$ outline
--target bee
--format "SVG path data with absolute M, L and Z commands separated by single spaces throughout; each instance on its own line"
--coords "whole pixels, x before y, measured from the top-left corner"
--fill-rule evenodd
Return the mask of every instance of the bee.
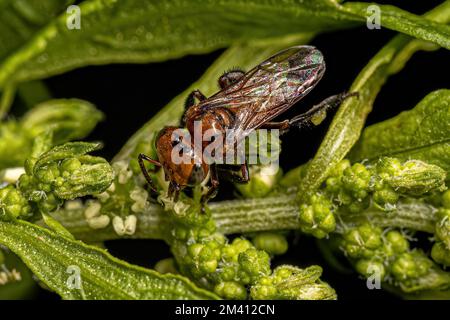
M 236 148 L 236 144 L 257 129 L 278 129 L 283 133 L 293 126 L 301 126 L 310 122 L 314 122 L 314 118 L 339 104 L 348 97 L 356 95 L 356 93 L 343 93 L 331 96 L 309 110 L 291 119 L 278 122 L 271 121 L 294 105 L 312 90 L 323 76 L 326 68 L 323 54 L 314 46 L 296 46 L 284 50 L 272 56 L 246 73 L 240 70 L 232 70 L 222 75 L 218 80 L 220 91 L 208 98 L 198 90 L 193 91 L 187 98 L 183 117 L 181 123 L 182 127 L 164 127 L 156 137 L 155 143 L 158 160 L 152 159 L 144 154 L 137 156 L 143 173 L 151 188 L 156 190 L 148 171 L 144 164 L 144 160 L 156 165 L 154 171 L 160 167 L 164 169 L 165 178 L 169 183 L 168 195 L 176 200 L 180 191 L 185 187 L 197 185 L 208 180 L 210 184 L 208 191 L 202 196 L 202 204 L 214 195 L 219 185 L 219 181 L 217 172 L 219 164 L 206 162 L 202 152 L 195 148 L 193 139 L 175 133 L 183 127 L 193 138 L 196 124 L 200 124 L 201 132 L 211 131 L 218 136 L 223 135 L 226 130 L 231 130 L 238 140 L 231 142 L 224 142 L 222 152 L 226 153 L 230 149 Z M 245 162 L 240 165 L 240 175 L 236 181 L 244 183 L 250 181 L 248 166 Z M 178 150 L 186 150 L 185 155 L 188 160 L 181 163 L 174 163 L 173 158 L 174 147 Z M 202 148 L 207 147 L 212 141 L 201 141 Z

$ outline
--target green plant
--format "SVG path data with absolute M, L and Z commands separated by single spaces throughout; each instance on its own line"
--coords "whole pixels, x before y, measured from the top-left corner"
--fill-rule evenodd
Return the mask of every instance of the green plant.
M 285 1 L 283 7 L 271 0 L 196 1 L 189 0 L 141 2 L 137 1 L 84 0 L 80 5 L 84 29 L 76 31 L 67 29 L 65 8 L 74 1 L 43 1 L 38 5 L 31 1 L 0 0 L 0 18 L 0 116 L 6 117 L 17 95 L 30 110 L 18 119 L 4 119 L 0 125 L 0 167 L 5 185 L 0 190 L 0 243 L 16 254 L 47 288 L 68 299 L 335 299 L 339 293 L 321 279 L 322 267 L 271 266 L 271 257 L 287 252 L 288 244 L 284 232 L 292 230 L 316 237 L 324 256 L 335 266 L 339 255 L 344 254 L 357 272 L 370 280 L 375 269 L 387 287 L 401 295 L 417 297 L 437 295 L 449 298 L 450 275 L 444 268 L 450 264 L 450 193 L 447 189 L 450 165 L 450 90 L 442 89 L 430 93 L 415 107 L 383 122 L 364 128 L 365 121 L 381 88 L 390 76 L 401 71 L 414 53 L 420 50 L 450 49 L 450 1 L 446 1 L 423 16 L 418 16 L 392 6 L 380 5 L 383 27 L 400 32 L 371 59 L 348 89 L 360 95 L 348 99 L 340 106 L 314 158 L 283 175 L 281 171 L 269 181 L 258 176 L 262 166 L 254 166 L 250 184 L 236 187 L 242 199 L 209 203 L 203 213 L 199 202 L 201 190 L 195 189 L 191 197 L 183 193 L 176 203 L 166 196 L 167 186 L 159 174 L 154 176 L 159 188 L 158 204 L 151 200 L 137 161 L 138 153 L 155 155 L 153 140 L 161 126 L 177 124 L 183 112 L 183 101 L 191 89 L 200 88 L 207 96 L 216 90 L 216 78 L 222 71 L 237 65 L 247 69 L 285 47 L 306 43 L 319 33 L 365 25 L 368 3 L 333 1 Z M 204 53 L 228 47 L 199 80 L 174 99 L 132 136 L 110 163 L 102 157 L 87 155 L 101 147 L 100 143 L 72 142 L 85 138 L 103 116 L 92 104 L 81 100 L 51 100 L 41 80 L 86 65 L 157 62 L 193 53 Z M 174 258 L 162 261 L 152 270 L 131 265 L 114 257 L 96 245 L 118 238 L 162 239 L 170 245 Z M 411 246 L 411 237 L 416 231 L 433 235 L 431 253 Z M 4 249 L 0 247 L 0 264 L 4 264 Z M 233 241 L 226 237 L 231 234 L 240 234 Z M 71 278 L 73 270 L 80 278 Z

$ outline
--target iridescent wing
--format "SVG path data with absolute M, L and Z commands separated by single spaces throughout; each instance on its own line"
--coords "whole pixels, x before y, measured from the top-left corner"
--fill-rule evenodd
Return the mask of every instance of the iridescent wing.
M 321 78 L 325 70 L 325 64 L 322 53 L 313 46 L 295 46 L 287 49 L 271 57 L 248 72 L 238 81 L 225 88 L 209 98 L 201 102 L 198 106 L 202 110 L 209 110 L 215 108 L 222 107 L 231 109 L 235 117 L 235 121 L 232 128 L 237 136 L 244 137 L 257 128 L 284 112 L 308 93 L 317 83 Z

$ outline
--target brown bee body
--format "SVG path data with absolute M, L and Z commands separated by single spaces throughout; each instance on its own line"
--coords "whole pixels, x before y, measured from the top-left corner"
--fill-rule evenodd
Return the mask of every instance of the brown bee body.
M 203 151 L 214 139 L 202 139 L 198 147 L 194 142 L 197 133 L 201 137 L 208 131 L 214 136 L 224 137 L 227 130 L 232 130 L 236 137 L 243 139 L 254 130 L 260 128 L 277 128 L 285 131 L 293 125 L 300 125 L 311 120 L 314 115 L 338 104 L 352 94 L 340 94 L 333 96 L 293 119 L 280 122 L 269 122 L 274 118 L 284 112 L 308 93 L 318 82 L 326 71 L 322 53 L 312 46 L 297 46 L 285 50 L 271 57 L 246 73 L 236 70 L 228 72 L 219 78 L 220 91 L 207 99 L 198 89 L 189 95 L 186 102 L 186 111 L 182 120 L 187 135 L 180 136 L 177 132 L 181 129 L 176 127 L 166 127 L 161 130 L 156 139 L 156 148 L 159 162 L 140 153 L 139 162 L 144 175 L 152 188 L 154 188 L 152 181 L 143 163 L 146 160 L 164 169 L 166 180 L 170 181 L 169 196 L 176 196 L 184 187 L 197 185 L 209 177 L 211 185 L 207 194 L 203 198 L 203 202 L 213 195 L 219 183 L 215 164 L 204 158 Z M 243 163 L 241 167 L 242 176 L 237 181 L 244 182 L 249 181 L 247 164 Z M 222 153 L 235 147 L 236 141 L 231 143 L 223 141 Z M 182 163 L 178 161 L 180 157 L 184 157 Z

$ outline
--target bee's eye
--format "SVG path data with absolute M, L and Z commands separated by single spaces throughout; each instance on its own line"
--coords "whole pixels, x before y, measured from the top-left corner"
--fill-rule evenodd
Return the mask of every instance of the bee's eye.
M 177 138 L 171 142 L 172 147 L 174 147 L 180 143 L 180 138 Z

